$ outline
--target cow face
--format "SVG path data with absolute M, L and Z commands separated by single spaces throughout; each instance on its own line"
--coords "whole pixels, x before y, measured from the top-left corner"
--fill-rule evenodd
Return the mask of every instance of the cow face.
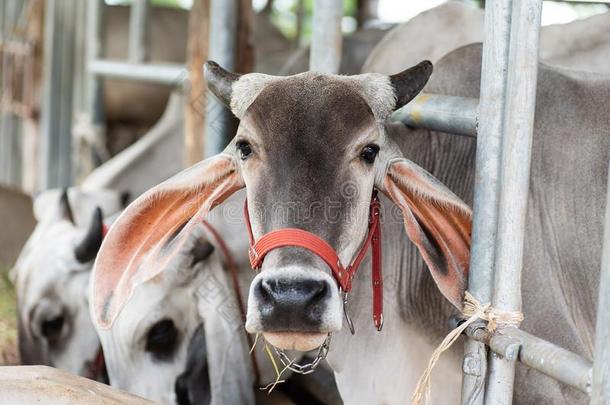
M 250 74 L 241 76 L 227 72 L 214 63 L 206 64 L 206 76 L 211 90 L 228 105 L 241 122 L 235 138 L 222 153 L 197 164 L 147 192 L 129 207 L 104 242 L 95 270 L 107 274 L 107 282 L 95 284 L 92 291 L 97 323 L 104 328 L 110 326 L 139 283 L 155 277 L 178 251 L 185 237 L 171 249 L 166 249 L 167 243 L 185 221 L 189 230 L 211 210 L 240 188 L 246 187 L 250 218 L 255 240 L 272 230 L 290 227 L 308 231 L 323 239 L 336 251 L 343 267 L 351 263 L 367 231 L 369 206 L 374 187 L 386 194 L 401 210 L 406 232 L 425 260 L 441 292 L 457 307 L 461 307 L 469 256 L 471 211 L 461 200 L 424 170 L 402 156 L 402 152 L 385 132 L 385 121 L 391 112 L 411 100 L 425 84 L 432 70 L 428 61 L 393 76 L 369 74 L 348 77 L 313 73 L 284 77 Z M 312 252 L 289 246 L 270 251 L 250 289 L 246 327 L 250 333 L 262 333 L 269 342 L 282 349 L 310 350 L 321 344 L 327 335 L 340 329 L 342 308 L 339 291 L 326 264 Z M 151 271 L 143 273 L 137 270 L 148 264 Z
M 83 198 L 75 192 L 71 193 L 74 204 L 71 203 L 66 190 L 48 192 L 38 197 L 35 202 L 35 213 L 39 222 L 23 250 L 13 271 L 18 294 L 19 344 L 21 359 L 24 364 L 40 364 L 49 365 L 92 378 L 104 378 L 89 366 L 95 358 L 99 349 L 99 342 L 88 313 L 88 284 L 91 269 L 103 237 L 102 210 L 82 201 L 87 199 L 94 201 L 90 196 Z M 119 195 L 111 192 L 100 192 L 98 202 L 111 212 L 121 208 Z
M 431 65 L 425 62 L 399 76 L 367 75 L 347 77 L 309 73 L 283 78 L 255 74 L 238 77 L 230 76 L 209 64 L 208 74 L 212 90 L 225 99 L 241 122 L 230 150 L 237 155 L 239 169 L 247 189 L 249 214 L 255 238 L 281 228 L 300 228 L 321 237 L 335 249 L 343 265 L 349 265 L 366 236 L 370 203 L 375 183 L 385 171 L 390 156 L 397 154 L 396 148 L 385 138 L 384 121 L 398 101 L 403 104 L 415 95 L 425 83 L 431 71 Z M 341 329 L 343 314 L 339 289 L 326 264 L 314 254 L 302 248 L 289 247 L 271 251 L 266 257 L 259 275 L 255 279 L 250 289 L 246 329 L 252 333 L 262 333 L 269 342 L 281 348 L 303 350 L 310 350 L 322 344 L 328 334 Z M 231 80 L 230 92 L 220 84 Z
M 143 397 L 167 404 L 176 403 L 177 399 L 192 398 L 191 385 L 183 382 L 186 377 L 179 378 L 187 366 L 189 342 L 197 335 L 195 331 L 199 328 L 199 334 L 203 333 L 202 319 L 199 313 L 197 293 L 207 273 L 213 267 L 221 268 L 221 264 L 214 248 L 203 233 L 202 227 L 196 227 L 188 243 L 183 249 L 182 254 L 169 264 L 169 268 L 156 278 L 139 286 L 111 329 L 99 331 L 100 339 L 103 347 L 110 380 L 112 385 Z M 201 358 L 191 360 L 200 362 L 203 370 L 207 373 L 206 353 L 204 348 Z M 209 381 L 198 381 L 199 385 L 209 387 Z M 209 396 L 209 388 L 204 392 Z M 197 395 L 197 403 L 202 403 Z

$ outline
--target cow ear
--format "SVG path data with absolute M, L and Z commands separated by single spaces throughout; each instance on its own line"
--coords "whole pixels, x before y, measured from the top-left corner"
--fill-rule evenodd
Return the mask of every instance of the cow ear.
M 442 294 L 457 308 L 462 309 L 463 295 L 467 284 L 471 231 L 471 211 L 469 207 L 429 173 L 407 159 L 401 158 L 390 162 L 382 184 L 377 186 L 402 210 L 404 224 L 408 237 L 416 246 L 421 254 Z
M 220 154 L 198 163 L 148 191 L 131 203 L 114 223 L 105 237 L 95 262 L 91 283 L 92 317 L 99 327 L 104 329 L 109 328 L 119 312 L 131 296 L 136 286 L 151 279 L 163 271 L 172 259 L 178 258 L 181 250 L 193 228 L 205 218 L 210 210 L 245 185 L 230 155 Z
M 390 76 L 390 81 L 394 90 L 396 101 L 395 110 L 405 105 L 415 97 L 425 86 L 433 70 L 432 62 L 425 60 L 414 66 L 399 73 Z

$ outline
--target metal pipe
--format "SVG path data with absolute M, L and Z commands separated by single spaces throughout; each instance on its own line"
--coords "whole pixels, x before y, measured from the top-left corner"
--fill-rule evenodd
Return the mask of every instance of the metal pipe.
M 162 84 L 172 86 L 181 86 L 183 81 L 187 78 L 187 73 L 184 65 L 178 64 L 144 64 L 130 63 L 98 59 L 91 62 L 89 65 L 90 72 L 100 76 L 111 78 Z
M 532 137 L 533 133 L 538 61 L 539 40 L 542 0 L 513 0 L 510 27 L 510 40 L 508 56 L 508 70 L 502 148 L 502 158 L 500 168 L 500 190 L 492 306 L 500 310 L 507 311 L 521 311 L 521 275 L 524 245 L 525 225 L 529 186 Z M 489 367 L 490 370 L 485 403 L 491 405 L 508 405 L 512 403 L 515 368 L 515 362 L 492 355 Z
M 342 34 L 341 25 L 343 14 L 343 0 L 315 0 L 313 11 L 313 25 L 310 52 L 310 70 L 325 73 L 335 74 L 339 72 L 342 50 Z
M 468 291 L 481 302 L 491 302 L 495 255 L 499 190 L 498 180 L 500 163 L 502 130 L 504 118 L 504 103 L 505 99 L 510 28 L 510 13 L 512 0 L 498 0 L 487 4 L 485 8 L 485 31 L 483 45 L 480 94 L 480 102 L 478 108 L 477 148 L 475 170 L 472 241 L 469 272 Z M 485 382 L 487 371 L 487 350 L 484 344 L 468 338 L 464 346 L 464 354 L 462 390 L 462 405 L 482 405 L 485 397 Z
M 545 374 L 556 380 L 589 394 L 591 390 L 592 366 L 590 361 L 576 354 L 514 327 L 509 327 L 495 333 L 488 332 L 485 328 L 485 323 L 479 322 L 468 327 L 465 331 L 466 335 L 479 342 L 488 345 L 494 353 L 504 358 L 510 358 L 511 361 L 518 360 L 529 367 Z
M 476 137 L 478 99 L 470 98 L 429 94 L 421 94 L 412 101 L 403 107 L 393 113 L 391 119 L 402 122 L 406 125 L 416 127 L 468 136 Z
M 41 117 L 41 142 L 39 159 L 40 181 L 39 188 L 43 190 L 54 187 L 65 187 L 70 185 L 72 181 L 72 158 L 71 154 L 72 144 L 72 120 L 74 49 L 74 30 L 76 17 L 75 8 L 70 0 L 50 0 L 46 3 L 45 12 L 45 31 L 42 108 Z
M 209 59 L 218 63 L 224 68 L 231 71 L 236 70 L 236 57 L 239 11 L 239 0 L 210 0 L 210 26 L 209 49 Z M 206 116 L 205 138 L 204 145 L 204 156 L 209 157 L 222 151 L 233 136 L 232 129 L 232 123 L 233 117 L 230 111 L 214 97 L 208 97 L 208 106 Z
M 596 344 L 594 356 L 594 363 L 591 405 L 606 405 L 610 399 L 610 311 L 607 310 L 610 306 L 610 177 L 609 175 L 606 206 L 606 217 L 605 222 L 603 251 L 598 298 L 598 303 L 596 327 Z
M 104 0 L 92 0 L 87 3 L 87 56 L 86 65 L 87 75 L 85 93 L 86 112 L 91 125 L 102 133 L 104 132 L 104 118 L 103 91 L 100 78 L 96 74 L 92 72 L 91 65 L 94 61 L 100 58 L 102 53 L 102 39 L 103 37 L 102 28 L 104 17 Z
M 148 59 L 148 26 L 150 5 L 148 0 L 134 0 L 130 8 L 129 43 L 128 53 L 130 62 L 135 63 L 142 63 Z

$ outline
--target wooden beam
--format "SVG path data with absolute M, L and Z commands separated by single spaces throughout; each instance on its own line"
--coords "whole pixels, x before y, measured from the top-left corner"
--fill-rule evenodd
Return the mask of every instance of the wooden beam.
M 203 158 L 207 97 L 207 85 L 203 75 L 203 65 L 208 58 L 209 40 L 210 0 L 194 0 L 189 17 L 188 45 L 187 49 L 188 57 L 187 65 L 189 74 L 188 84 L 185 88 L 186 93 L 184 145 L 184 162 L 187 167 L 199 161 Z

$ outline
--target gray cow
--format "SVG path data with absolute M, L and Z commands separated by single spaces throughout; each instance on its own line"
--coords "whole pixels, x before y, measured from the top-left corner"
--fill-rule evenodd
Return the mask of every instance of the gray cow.
M 384 124 L 390 111 L 408 102 L 425 84 L 432 66 L 425 62 L 392 77 L 376 74 L 348 77 L 309 73 L 283 78 L 254 74 L 239 76 L 208 64 L 209 87 L 241 118 L 240 130 L 225 152 L 196 165 L 146 193 L 129 207 L 103 244 L 95 269 L 104 272 L 119 264 L 129 269 L 109 284 L 94 286 L 93 305 L 98 309 L 95 321 L 100 325 L 111 325 L 138 282 L 129 272 L 136 268 L 165 261 L 173 255 L 172 245 L 185 236 L 170 238 L 186 220 L 185 230 L 231 193 L 246 185 L 253 233 L 256 241 L 271 231 L 292 227 L 305 231 L 308 239 L 323 238 L 338 254 L 339 264 L 312 254 L 308 249 L 287 247 L 270 251 L 251 286 L 246 327 L 251 332 L 259 332 L 277 348 L 307 350 L 322 344 L 333 334 L 329 358 L 345 403 L 402 403 L 408 399 L 434 347 L 447 332 L 447 319 L 460 305 L 466 282 L 471 210 L 435 178 L 441 180 L 465 200 L 471 201 L 475 142 L 468 138 Z M 524 329 L 591 358 L 607 166 L 610 120 L 605 110 L 610 81 L 599 76 L 540 65 L 524 277 Z M 347 310 L 355 325 L 355 337 L 342 327 L 343 307 L 339 290 L 330 270 L 351 263 L 367 233 L 369 203 L 374 186 L 384 193 L 384 238 L 385 328 L 378 334 L 371 324 L 371 277 L 366 260 L 354 279 Z M 480 46 L 471 46 L 454 52 L 441 61 L 429 89 L 439 93 L 471 97 L 478 96 Z M 582 403 L 584 396 L 539 374 L 518 368 L 515 403 Z M 443 361 L 435 375 L 434 403 L 456 403 L 460 386 L 459 348 L 455 348 Z M 341 214 L 328 216 L 327 204 Z M 298 213 L 286 215 L 285 207 L 293 207 Z M 255 249 L 251 254 L 255 262 L 260 262 Z M 391 205 L 401 207 L 401 216 Z
M 484 29 L 484 11 L 461 2 L 449 1 L 441 5 L 421 13 L 393 29 L 384 37 L 370 54 L 361 71 L 390 74 L 418 62 L 422 58 L 427 58 L 434 63 L 451 51 L 465 45 L 482 41 Z M 558 24 L 542 27 L 540 37 L 540 58 L 554 65 L 602 73 L 610 73 L 608 58 L 610 54 L 610 12 L 563 24 Z

